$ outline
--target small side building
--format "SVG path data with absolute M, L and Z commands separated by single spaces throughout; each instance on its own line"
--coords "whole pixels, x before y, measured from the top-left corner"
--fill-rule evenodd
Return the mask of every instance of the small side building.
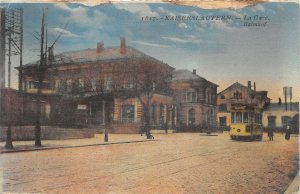
M 264 127 L 267 128 L 272 128 L 276 131 L 284 132 L 288 124 L 291 128 L 291 132 L 294 133 L 299 133 L 299 102 L 291 103 L 287 103 L 287 104 L 278 102 L 280 103 L 271 103 L 263 112 L 262 122 Z
M 175 105 L 176 120 L 175 118 L 177 128 L 183 131 L 198 131 L 206 129 L 215 129 L 217 122 L 216 123 L 217 115 L 217 89 L 218 85 L 207 80 L 197 74 L 195 69 L 193 72 L 186 70 L 175 70 L 173 73 L 172 83 L 171 86 L 173 90 L 173 97 Z

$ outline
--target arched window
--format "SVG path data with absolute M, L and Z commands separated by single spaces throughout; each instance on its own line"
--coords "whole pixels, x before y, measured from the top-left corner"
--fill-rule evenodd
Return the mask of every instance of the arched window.
M 189 110 L 188 113 L 188 125 L 190 126 L 194 126 L 195 124 L 195 108 L 194 110 L 193 108 Z
M 158 123 L 156 122 L 157 120 L 156 116 L 157 118 L 156 113 L 157 111 L 156 106 L 154 103 L 152 106 L 152 118 L 153 124 L 154 124 Z

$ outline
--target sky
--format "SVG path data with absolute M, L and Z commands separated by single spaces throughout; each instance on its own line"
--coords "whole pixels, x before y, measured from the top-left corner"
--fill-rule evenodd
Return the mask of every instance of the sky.
M 127 46 L 133 47 L 178 69 L 196 70 L 199 75 L 219 85 L 218 93 L 237 81 L 247 86 L 247 81 L 256 82 L 257 90 L 267 90 L 269 96 L 273 102 L 277 102 L 278 98 L 283 96 L 283 86 L 293 86 L 293 102 L 300 100 L 299 82 L 299 3 L 264 3 L 239 9 L 228 9 L 208 10 L 186 6 L 180 6 L 164 3 L 153 4 L 133 3 L 106 4 L 90 7 L 78 4 L 0 4 L 0 7 L 15 7 L 24 9 L 24 64 L 38 60 L 39 41 L 32 35 L 40 32 L 42 10 L 47 8 L 47 19 L 49 39 L 49 43 L 53 43 L 58 34 L 62 32 L 62 37 L 55 43 L 54 53 L 57 54 L 65 51 L 95 48 L 97 42 L 103 41 L 105 47 L 118 46 L 120 37 L 125 37 Z M 198 18 L 209 16 L 228 16 L 232 19 L 224 20 L 167 20 L 173 16 L 198 16 Z M 263 24 L 267 21 L 266 26 L 244 26 L 245 21 Z M 17 89 L 17 71 L 13 70 L 12 85 Z M 248 17 L 260 16 L 264 20 L 244 20 Z M 158 20 L 145 20 L 146 16 L 158 18 Z M 18 66 L 18 60 L 14 57 L 13 66 Z

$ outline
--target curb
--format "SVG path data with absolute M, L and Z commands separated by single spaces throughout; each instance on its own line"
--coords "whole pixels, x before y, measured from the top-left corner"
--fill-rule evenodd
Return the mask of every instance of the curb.
M 299 172 L 298 172 L 294 179 L 287 189 L 284 193 L 285 194 L 295 194 L 299 193 L 300 181 Z
M 133 141 L 115 142 L 102 143 L 96 144 L 78 145 L 73 146 L 69 146 L 45 147 L 34 147 L 27 149 L 8 150 L 6 150 L 0 151 L 0 154 L 9 153 L 24 152 L 39 151 L 48 150 L 59 149 L 72 148 L 87 147 L 98 146 L 102 146 L 118 144 L 124 144 L 135 143 L 139 143 L 153 141 L 159 141 L 157 140 L 150 139 L 148 140 L 141 140 Z

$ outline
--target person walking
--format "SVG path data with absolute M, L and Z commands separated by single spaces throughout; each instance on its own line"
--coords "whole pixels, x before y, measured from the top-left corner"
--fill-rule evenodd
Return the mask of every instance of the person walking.
M 290 136 L 291 130 L 289 125 L 287 125 L 285 138 L 287 140 L 291 139 L 290 138 Z
M 274 137 L 273 128 L 269 128 L 268 131 L 268 133 L 269 141 L 273 141 L 273 135 Z

